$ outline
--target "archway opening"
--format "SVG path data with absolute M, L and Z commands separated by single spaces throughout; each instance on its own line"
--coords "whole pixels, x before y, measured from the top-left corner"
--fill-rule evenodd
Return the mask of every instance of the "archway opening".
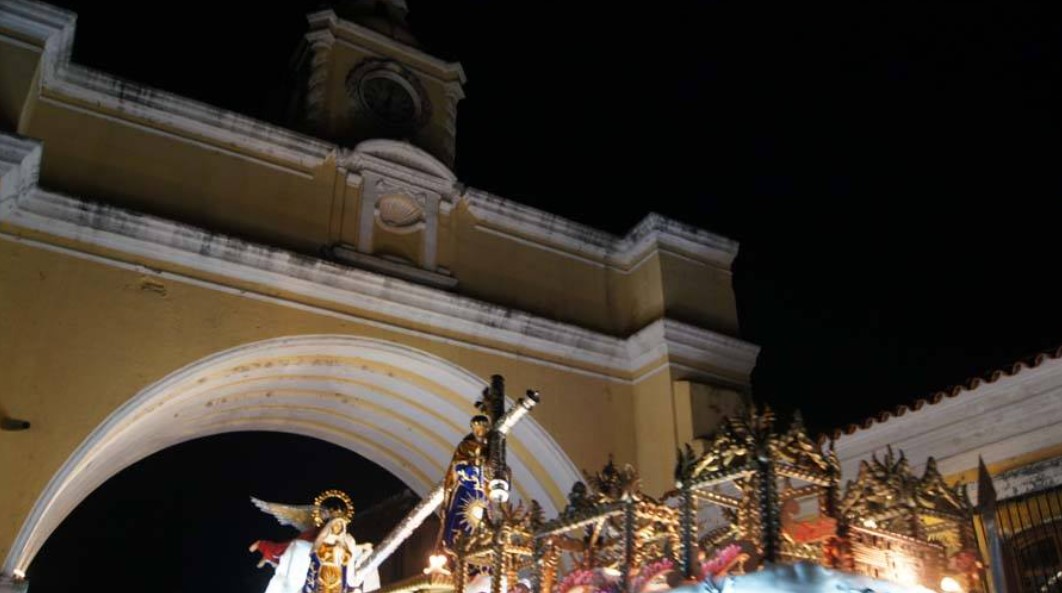
M 308 505 L 319 492 L 335 487 L 351 495 L 356 511 L 351 531 L 359 542 L 378 542 L 420 498 L 388 471 L 347 449 L 313 438 L 274 432 L 237 432 L 201 438 L 167 448 L 119 472 L 88 496 L 61 524 L 43 546 L 28 573 L 34 592 L 62 592 L 102 586 L 111 591 L 198 591 L 203 592 L 264 591 L 273 569 L 255 567 L 260 555 L 249 552 L 248 545 L 258 539 L 285 541 L 296 537 L 298 530 L 283 526 L 251 503 L 250 496 L 273 502 Z M 423 525 L 381 568 L 381 582 L 388 583 L 423 566 L 437 529 L 437 523 Z
M 195 439 L 237 432 L 262 431 L 293 433 L 331 443 L 372 461 L 398 479 L 418 496 L 425 496 L 442 477 L 455 444 L 467 433 L 469 419 L 486 381 L 437 356 L 398 344 L 349 336 L 315 335 L 275 339 L 249 344 L 206 357 L 150 385 L 116 410 L 86 438 L 49 482 L 26 519 L 5 561 L 4 574 L 27 574 L 39 549 L 70 512 L 94 491 L 124 469 L 153 454 Z M 564 493 L 581 476 L 565 454 L 533 418 L 526 418 L 510 432 L 509 460 L 516 481 L 514 493 L 521 498 L 538 500 L 547 513 L 555 513 L 564 502 Z

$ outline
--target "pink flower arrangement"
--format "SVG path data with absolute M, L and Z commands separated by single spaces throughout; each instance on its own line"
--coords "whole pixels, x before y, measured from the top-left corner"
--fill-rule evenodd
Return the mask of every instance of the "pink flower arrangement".
M 674 562 L 670 559 L 665 558 L 648 564 L 643 567 L 638 574 L 633 583 L 633 590 L 637 592 L 642 590 L 656 577 L 660 575 L 671 571 L 674 567 Z
M 608 582 L 602 574 L 598 570 L 588 569 L 576 569 L 566 575 L 555 588 L 555 593 L 566 593 L 577 587 L 582 587 L 594 592 L 607 593 L 612 593 L 614 585 Z
M 702 563 L 701 569 L 704 577 L 712 577 L 719 576 L 729 570 L 732 564 L 742 552 L 741 547 L 736 544 L 730 544 L 720 550 L 710 559 Z

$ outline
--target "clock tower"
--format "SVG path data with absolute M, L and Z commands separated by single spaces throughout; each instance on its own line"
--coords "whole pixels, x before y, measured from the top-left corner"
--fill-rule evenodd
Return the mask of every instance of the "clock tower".
M 296 87 L 290 110 L 293 126 L 315 136 L 350 147 L 368 139 L 388 139 L 404 141 L 423 149 L 450 168 L 454 165 L 457 102 L 463 97 L 464 72 L 459 64 L 438 59 L 420 50 L 405 21 L 406 11 L 404 0 L 351 0 L 308 15 L 310 28 L 294 59 Z

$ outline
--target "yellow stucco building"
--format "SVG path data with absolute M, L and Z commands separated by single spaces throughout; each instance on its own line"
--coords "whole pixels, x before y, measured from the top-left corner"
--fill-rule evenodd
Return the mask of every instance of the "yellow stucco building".
M 3 0 L 0 11 L 0 415 L 30 422 L 29 429 L 0 431 L 0 552 L 5 580 L 22 575 L 51 532 L 90 491 L 128 465 L 173 444 L 230 430 L 278 430 L 307 435 L 342 445 L 380 464 L 422 495 L 437 482 L 489 375 L 503 374 L 514 396 L 531 387 L 540 391 L 544 402 L 513 432 L 510 451 L 519 494 L 539 500 L 549 513 L 559 508 L 581 468 L 597 468 L 610 456 L 639 466 L 648 493 L 667 490 L 676 448 L 711 428 L 721 415 L 742 404 L 758 348 L 739 339 L 731 272 L 736 242 L 651 214 L 624 237 L 616 237 L 464 185 L 451 173 L 464 71 L 408 44 L 401 31 L 341 18 L 329 10 L 312 14 L 298 63 L 301 82 L 288 128 L 273 126 L 70 62 L 77 16 L 35 1 Z

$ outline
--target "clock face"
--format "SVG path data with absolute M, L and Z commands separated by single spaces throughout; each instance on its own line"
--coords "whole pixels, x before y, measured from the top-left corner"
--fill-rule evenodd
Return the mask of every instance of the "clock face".
M 395 61 L 377 58 L 368 58 L 353 67 L 347 76 L 345 84 L 353 115 L 362 127 L 362 132 L 385 137 L 406 137 L 430 122 L 432 109 L 427 93 L 417 76 Z
M 368 75 L 360 81 L 359 92 L 361 99 L 365 105 L 373 114 L 389 124 L 400 125 L 410 123 L 418 117 L 418 102 L 408 84 L 387 72 L 381 72 Z

